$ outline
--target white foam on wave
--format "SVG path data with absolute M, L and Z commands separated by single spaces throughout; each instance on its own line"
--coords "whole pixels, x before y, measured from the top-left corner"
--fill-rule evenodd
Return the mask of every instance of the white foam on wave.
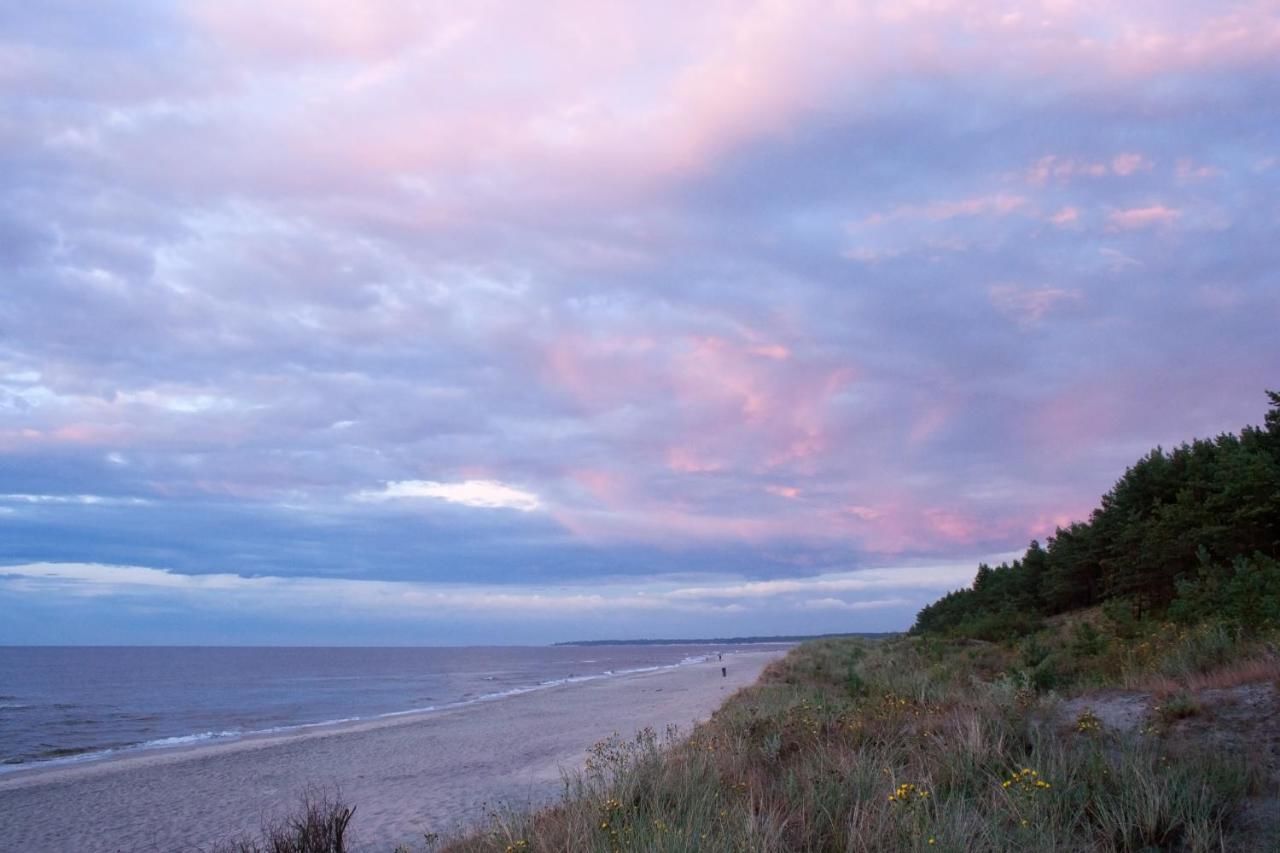
M 186 745 L 205 741 L 236 738 L 241 736 L 242 732 L 238 730 L 227 730 L 218 732 L 210 731 L 201 733 L 168 737 L 146 741 L 131 748 L 146 749 L 161 748 Z

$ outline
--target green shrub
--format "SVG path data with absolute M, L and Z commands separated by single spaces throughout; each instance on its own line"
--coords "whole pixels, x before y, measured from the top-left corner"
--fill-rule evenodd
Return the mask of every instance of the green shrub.
M 1053 656 L 1047 656 L 1030 670 L 1030 684 L 1038 692 L 1048 692 L 1058 686 L 1061 680 L 1061 674 Z
M 1177 637 L 1173 644 L 1159 660 L 1155 668 L 1160 674 L 1179 679 L 1203 673 L 1231 662 L 1238 657 L 1240 646 L 1238 635 L 1222 623 L 1210 623 L 1183 630 Z
M 1111 634 L 1120 639 L 1133 639 L 1139 636 L 1142 630 L 1142 621 L 1137 615 L 1137 611 L 1133 600 L 1126 598 L 1114 598 L 1106 601 L 1102 606 L 1102 611 Z
M 1050 654 L 1050 649 L 1042 640 L 1039 635 L 1033 635 L 1025 640 L 1020 646 L 1020 654 L 1023 665 L 1030 669 L 1034 669 L 1042 663 Z
M 1107 642 L 1106 637 L 1094 627 L 1092 623 L 1083 620 L 1074 627 L 1071 645 L 1071 649 L 1074 654 L 1081 657 L 1093 657 L 1101 654 L 1106 650 Z
M 1280 562 L 1261 553 L 1248 557 L 1237 557 L 1228 567 L 1212 563 L 1202 549 L 1198 575 L 1193 579 L 1182 579 L 1177 585 L 1177 594 L 1169 609 L 1169 617 L 1185 624 L 1193 624 L 1209 618 L 1221 620 L 1237 630 L 1252 635 L 1280 626 Z
M 1154 708 L 1154 712 L 1161 722 L 1167 724 L 1182 719 L 1198 715 L 1202 712 L 1202 707 L 1199 701 L 1190 693 L 1186 691 L 1180 691 L 1167 698 Z
M 955 635 L 993 642 L 1007 642 L 1033 633 L 1039 626 L 1039 619 L 1030 613 L 1005 609 L 1000 611 L 979 613 L 965 620 L 953 630 Z

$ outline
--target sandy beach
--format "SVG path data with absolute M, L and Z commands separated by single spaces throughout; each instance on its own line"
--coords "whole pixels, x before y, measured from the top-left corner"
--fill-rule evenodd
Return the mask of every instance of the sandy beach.
M 561 793 L 561 770 L 580 768 L 591 745 L 615 732 L 628 736 L 648 725 L 661 732 L 669 723 L 685 729 L 710 715 L 732 692 L 755 681 L 766 664 L 784 651 L 743 651 L 716 661 L 563 686 L 445 711 L 335 726 L 195 748 L 137 753 L 112 760 L 23 771 L 0 777 L 0 843 L 5 849 L 43 851 L 198 851 L 240 834 L 256 834 L 265 817 L 289 812 L 308 784 L 340 789 L 344 800 L 357 807 L 351 833 L 357 851 L 391 851 L 398 842 L 417 844 L 426 832 L 444 832 L 482 817 L 487 804 L 543 804 Z

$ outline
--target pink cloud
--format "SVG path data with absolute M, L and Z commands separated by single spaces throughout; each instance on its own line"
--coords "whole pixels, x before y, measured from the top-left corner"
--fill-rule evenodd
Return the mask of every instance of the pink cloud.
M 659 377 L 655 375 L 655 361 L 663 358 L 656 341 L 646 336 L 600 335 L 561 333 L 542 350 L 545 379 L 554 387 L 561 388 L 591 409 L 609 408 L 659 389 Z
M 1020 537 L 1030 529 L 1025 518 L 1001 517 L 985 521 L 964 509 L 944 508 L 887 495 L 887 502 L 874 507 L 855 504 L 830 511 L 798 500 L 801 491 L 794 487 L 766 487 L 766 491 L 785 499 L 768 515 L 706 511 L 676 500 L 649 500 L 603 510 L 560 506 L 549 509 L 554 519 L 577 537 L 594 542 L 657 541 L 741 541 L 761 543 L 779 539 L 800 538 L 823 542 L 853 542 L 866 551 L 886 555 L 916 550 L 968 546 L 1014 534 Z
M 0 429 L 0 450 L 9 451 L 17 451 L 21 449 L 34 447 L 44 439 L 44 433 L 38 430 L 30 428 L 15 428 L 13 429 Z
M 866 224 L 876 224 L 897 219 L 922 219 L 936 221 L 944 221 L 959 217 L 987 216 L 1006 216 L 1023 208 L 1027 203 L 1027 199 L 1019 195 L 1004 193 L 986 195 L 954 200 L 941 200 L 918 204 L 901 205 L 887 212 L 871 214 L 862 221 Z
M 886 555 L 923 548 L 952 547 L 959 545 L 971 545 L 984 539 L 997 539 L 1012 532 L 1021 533 L 1026 524 L 1012 517 L 1002 517 L 983 520 L 966 509 L 937 507 L 926 498 L 885 491 L 875 506 L 853 505 L 844 507 L 840 512 L 824 517 L 823 528 L 849 538 L 867 550 Z
M 1153 166 L 1152 162 L 1142 154 L 1134 153 L 1123 153 L 1114 157 L 1111 162 L 1112 171 L 1118 176 L 1128 176 L 1140 171 L 1150 171 Z
M 759 345 L 750 347 L 748 351 L 752 354 L 776 360 L 784 360 L 790 357 L 790 352 L 788 348 L 777 344 L 770 344 L 768 345 Z
M 945 426 L 952 416 L 952 410 L 950 405 L 940 403 L 931 405 L 914 421 L 908 434 L 908 440 L 913 444 L 918 444 L 926 441 Z
M 1038 325 L 1050 312 L 1063 303 L 1075 302 L 1081 300 L 1081 293 L 1077 290 L 1049 287 L 1028 288 L 1012 284 L 998 284 L 990 286 L 988 293 L 990 303 L 1001 314 L 1025 329 Z
M 674 471 L 685 473 L 705 473 L 718 471 L 723 467 L 719 462 L 713 461 L 702 456 L 692 449 L 684 447 L 673 447 L 667 451 L 666 458 L 667 467 Z
M 1027 536 L 1036 538 L 1043 544 L 1046 539 L 1054 534 L 1057 529 L 1067 527 L 1074 522 L 1081 521 L 1087 519 L 1092 507 L 1082 502 L 1078 502 L 1069 510 L 1039 515 L 1029 521 L 1026 530 Z
M 724 515 L 698 511 L 692 507 L 656 502 L 646 502 L 642 504 L 600 511 L 574 507 L 556 507 L 551 510 L 552 517 L 576 537 L 585 541 L 602 543 L 646 541 L 670 542 L 687 541 L 733 541 L 762 542 L 801 532 L 794 522 L 777 517 L 759 517 L 748 515 Z
M 1072 459 L 1087 455 L 1109 439 L 1121 433 L 1126 414 L 1130 408 L 1138 408 L 1134 402 L 1144 398 L 1133 389 L 1140 387 L 1137 377 L 1131 374 L 1112 375 L 1113 385 L 1107 387 L 1073 386 L 1057 392 L 1028 413 L 1028 431 L 1033 440 L 1047 452 L 1057 453 L 1061 458 Z
M 1079 161 L 1071 158 L 1063 158 L 1056 155 L 1046 155 L 1038 160 L 1026 173 L 1027 182 L 1036 186 L 1043 186 L 1051 180 L 1064 182 L 1078 176 L 1099 177 L 1108 175 L 1108 166 L 1104 163 L 1096 162 L 1092 163 Z
M 1126 177 L 1141 171 L 1150 171 L 1155 164 L 1143 154 L 1131 152 L 1115 154 L 1108 162 L 1083 160 L 1055 155 L 1046 155 L 1035 162 L 1025 173 L 1025 180 L 1035 186 L 1043 186 L 1053 181 L 1063 184 L 1077 178 L 1099 178 L 1111 175 Z
M 229 58 L 221 74 L 227 91 L 242 100 L 230 115 L 229 138 L 256 140 L 252 146 L 227 146 L 205 169 L 212 179 L 289 187 L 308 195 L 341 182 L 369 193 L 402 189 L 408 175 L 430 188 L 414 226 L 425 229 L 473 217 L 486 199 L 458 175 L 483 169 L 486 188 L 508 211 L 519 202 L 544 212 L 549 204 L 599 203 L 709 169 L 734 148 L 752 140 L 786 135 L 794 122 L 823 103 L 835 87 L 873 90 L 879 81 L 906 74 L 960 75 L 987 70 L 992 54 L 1032 75 L 1069 75 L 1104 92 L 1116 77 L 1180 67 L 1230 64 L 1275 54 L 1280 38 L 1266 3 L 1171 19 L 1155 6 L 1117 8 L 1043 0 L 1028 7 L 979 9 L 961 0 L 913 4 L 655 4 L 602 8 L 575 0 L 557 0 L 534 7 L 483 2 L 464 7 L 397 0 L 364 3 L 190 0 L 183 6 L 199 40 Z M 916 212 L 929 219 L 1006 214 L 1021 204 L 1009 198 L 940 202 Z M 1104 173 L 1108 164 L 1054 162 L 1050 157 L 1040 181 L 1060 172 Z M 142 168 L 182 172 L 187 159 L 135 154 Z M 1141 166 L 1123 153 L 1112 164 L 1120 174 Z M 284 149 L 294 154 L 283 164 L 266 153 Z M 207 108 L 216 115 L 227 103 L 217 98 Z
M 972 543 L 977 537 L 982 525 L 974 519 L 953 511 L 934 509 L 925 511 L 924 515 L 928 522 L 929 528 L 943 539 L 953 543 Z
M 855 505 L 845 507 L 845 511 L 851 515 L 863 521 L 874 521 L 880 518 L 883 514 L 881 511 L 869 506 Z
M 1113 230 L 1131 230 L 1161 226 L 1169 226 L 1178 221 L 1181 215 L 1180 210 L 1159 204 L 1113 211 L 1108 217 L 1108 222 Z
M 620 474 L 616 471 L 591 468 L 584 468 L 569 471 L 569 479 L 587 492 L 596 502 L 608 506 L 618 505 L 626 499 L 627 491 Z
M 1222 176 L 1223 171 L 1210 165 L 1198 164 L 1190 158 L 1178 158 L 1175 174 L 1179 181 L 1186 182 L 1204 180 Z
M 197 0 L 188 4 L 187 10 L 193 21 L 222 44 L 250 57 L 286 63 L 332 60 L 384 60 L 429 38 L 433 31 L 449 31 L 450 23 L 423 4 L 397 0 L 354 4 L 300 0 L 275 0 L 269 3 L 258 3 L 251 0 Z
M 1118 71 L 1136 74 L 1150 75 L 1193 68 L 1206 68 L 1236 65 L 1274 58 L 1280 51 L 1280 19 L 1275 16 L 1275 4 L 1269 0 L 1249 2 L 1221 6 L 1221 13 L 1198 17 L 1186 16 L 1180 20 L 1181 28 L 1176 29 L 1153 14 L 1149 20 L 1134 21 L 1112 45 L 1123 50 L 1112 53 L 1111 64 Z
M 1057 211 L 1049 217 L 1049 222 L 1059 227 L 1066 227 L 1076 224 L 1079 220 L 1079 213 L 1078 209 L 1072 206 L 1066 206 Z
M 682 422 L 672 425 L 674 439 L 659 450 L 657 462 L 669 470 L 694 473 L 724 470 L 757 470 L 804 463 L 826 452 L 828 411 L 833 400 L 856 379 L 857 372 L 849 365 L 832 365 L 811 357 L 798 356 L 782 344 L 717 335 L 677 336 L 659 342 L 645 337 L 561 334 L 544 349 L 544 376 L 550 387 L 565 392 L 586 413 L 604 413 L 627 405 L 637 410 L 679 402 Z

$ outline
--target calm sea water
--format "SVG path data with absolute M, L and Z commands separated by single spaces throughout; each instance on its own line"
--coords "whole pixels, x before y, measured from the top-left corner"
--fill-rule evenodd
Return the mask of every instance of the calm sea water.
M 255 733 L 284 731 L 322 723 L 355 720 L 494 700 L 571 681 L 602 678 L 698 661 L 721 650 L 706 646 L 597 646 L 589 647 L 339 648 L 57 647 L 0 647 L 0 774 L 40 763 L 93 760 L 130 751 L 233 739 Z

